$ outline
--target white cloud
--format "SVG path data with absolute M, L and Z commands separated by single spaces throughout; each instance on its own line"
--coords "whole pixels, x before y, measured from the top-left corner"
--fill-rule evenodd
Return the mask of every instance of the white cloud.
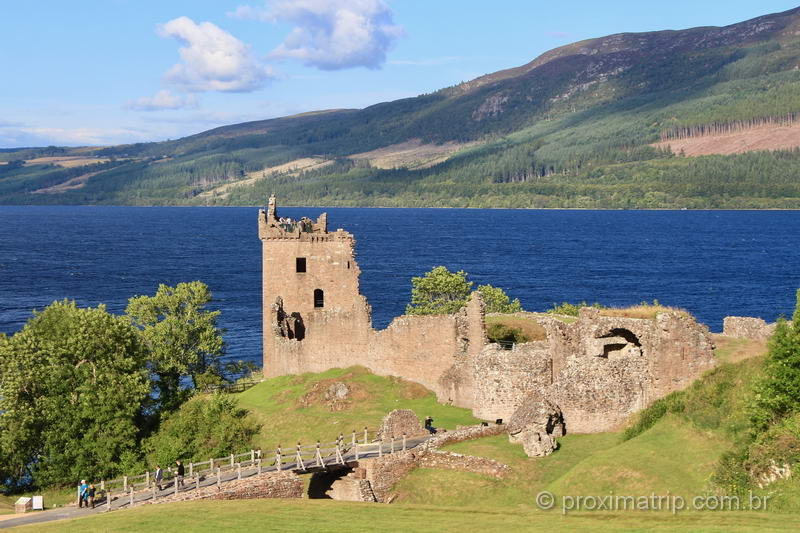
M 15 128 L 0 126 L 0 146 L 9 147 L 58 145 L 79 146 L 89 146 L 108 145 L 149 140 L 148 134 L 140 130 L 129 128 L 91 128 L 87 127 L 73 128 L 27 126 Z
M 229 16 L 272 22 L 287 22 L 295 26 L 285 39 L 272 53 L 273 58 L 294 59 L 324 70 L 334 70 L 355 67 L 379 68 L 386 60 L 386 53 L 396 39 L 404 34 L 402 27 L 394 24 L 392 10 L 381 0 L 272 0 L 263 8 L 240 6 Z
M 130 100 L 124 105 L 124 108 L 133 110 L 146 111 L 173 110 L 191 108 L 198 108 L 197 98 L 193 94 L 185 95 L 181 95 L 175 94 L 168 90 L 161 90 L 151 97 L 142 97 Z
M 228 92 L 251 92 L 264 86 L 273 76 L 270 68 L 266 65 L 252 52 L 251 48 L 229 33 L 209 22 L 197 24 L 190 18 L 184 16 L 172 20 L 158 27 L 158 31 L 161 36 L 175 38 L 183 44 L 179 51 L 182 61 L 173 66 L 165 75 L 165 81 L 189 92 L 215 91 Z

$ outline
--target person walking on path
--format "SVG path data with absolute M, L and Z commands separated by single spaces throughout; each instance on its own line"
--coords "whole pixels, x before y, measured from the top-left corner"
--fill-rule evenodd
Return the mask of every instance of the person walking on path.
M 180 485 L 179 486 L 183 487 L 184 485 L 184 477 L 185 471 L 184 466 L 180 460 L 176 460 L 177 468 L 176 483 Z
M 89 485 L 87 492 L 88 500 L 88 504 L 93 510 L 95 506 L 94 503 L 96 491 L 95 487 L 93 484 L 89 484 Z
M 163 473 L 163 469 L 159 466 L 161 465 L 157 465 L 154 475 L 154 477 L 155 483 L 159 491 L 163 491 L 162 484 L 164 475 Z
M 433 421 L 432 417 L 428 416 L 427 416 L 425 420 L 424 427 L 430 434 L 435 434 L 436 430 L 433 426 Z
M 88 492 L 89 486 L 87 485 L 85 480 L 81 480 L 79 487 L 79 508 L 82 508 L 85 503 L 88 508 Z

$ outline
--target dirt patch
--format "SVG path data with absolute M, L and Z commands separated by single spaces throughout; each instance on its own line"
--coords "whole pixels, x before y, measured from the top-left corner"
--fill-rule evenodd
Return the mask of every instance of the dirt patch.
M 347 410 L 355 403 L 369 399 L 369 393 L 364 385 L 353 380 L 354 374 L 349 373 L 340 377 L 322 380 L 314 383 L 309 391 L 297 400 L 297 407 L 304 408 L 315 406 L 323 406 L 332 412 Z
M 282 176 L 297 176 L 302 172 L 319 169 L 331 165 L 333 161 L 320 158 L 309 157 L 294 160 L 284 164 L 271 167 L 266 167 L 261 170 L 248 173 L 243 179 L 226 183 L 210 189 L 199 194 L 198 197 L 207 197 L 218 196 L 223 198 L 229 195 L 230 191 L 234 188 L 241 186 L 250 185 L 261 180 Z
M 765 355 L 767 351 L 767 341 L 738 338 L 717 334 L 711 334 L 715 347 L 715 354 L 718 359 L 724 362 L 734 363 L 751 358 Z
M 91 172 L 75 177 L 56 185 L 49 187 L 40 189 L 33 191 L 33 194 L 57 194 L 66 192 L 66 191 L 78 189 L 82 188 L 90 178 L 102 172 L 101 170 L 96 172 Z
M 349 156 L 349 159 L 367 161 L 374 167 L 384 169 L 402 168 L 415 169 L 428 168 L 444 161 L 460 150 L 478 144 L 477 142 L 467 143 L 459 143 L 449 142 L 438 145 L 434 144 L 423 144 L 420 140 L 416 139 L 401 143 L 392 145 L 382 148 Z
M 689 314 L 688 311 L 677 308 L 658 305 L 638 305 L 625 308 L 615 308 L 601 309 L 599 312 L 600 316 L 613 317 L 647 319 L 655 319 L 656 315 L 660 313 L 678 313 Z
M 772 125 L 759 126 L 746 130 L 732 133 L 671 140 L 652 144 L 657 148 L 663 148 L 670 147 L 673 153 L 678 154 L 682 151 L 687 156 L 697 156 L 715 154 L 727 155 L 755 151 L 790 149 L 800 147 L 800 123 L 782 126 Z
M 44 164 L 52 164 L 66 168 L 70 168 L 107 162 L 111 159 L 100 157 L 74 156 L 63 156 L 59 157 L 43 157 L 31 159 L 25 162 L 25 166 L 39 165 Z

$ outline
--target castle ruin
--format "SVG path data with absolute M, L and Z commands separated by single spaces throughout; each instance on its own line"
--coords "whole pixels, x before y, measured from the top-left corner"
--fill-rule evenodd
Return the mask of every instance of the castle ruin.
M 476 417 L 489 420 L 509 418 L 524 402 L 544 398 L 560 407 L 568 433 L 604 432 L 619 426 L 631 414 L 673 391 L 682 389 L 715 364 L 709 331 L 684 311 L 661 312 L 653 318 L 633 318 L 602 316 L 599 310 L 584 308 L 577 319 L 527 312 L 524 316 L 538 322 L 547 333 L 547 339 L 515 345 L 510 351 L 487 340 L 484 306 L 479 294 L 474 292 L 466 306 L 453 315 L 399 316 L 384 330 L 377 331 L 372 327 L 371 308 L 359 289 L 360 270 L 356 261 L 354 236 L 341 229 L 329 233 L 325 213 L 315 221 L 304 218 L 296 221 L 279 217 L 274 197 L 270 197 L 268 209 L 259 211 L 259 232 L 263 253 L 263 367 L 266 378 L 361 364 L 378 375 L 397 376 L 419 383 L 434 391 L 440 401 L 472 409 Z

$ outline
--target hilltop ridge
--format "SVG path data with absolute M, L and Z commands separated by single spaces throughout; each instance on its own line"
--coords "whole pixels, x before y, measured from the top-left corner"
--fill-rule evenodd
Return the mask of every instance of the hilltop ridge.
M 546 52 L 525 65 L 495 72 L 436 92 L 357 109 L 334 109 L 220 127 L 173 141 L 78 149 L 54 147 L 0 151 L 0 203 L 70 203 L 246 205 L 258 203 L 272 191 L 294 204 L 380 206 L 710 208 L 751 207 L 800 207 L 800 185 L 793 177 L 800 168 L 800 125 L 800 7 L 726 26 L 618 34 L 576 42 Z M 699 149 L 673 141 L 672 131 L 689 132 L 690 138 L 710 137 L 733 126 L 744 140 L 721 137 Z M 789 129 L 779 140 L 762 134 L 755 126 L 778 122 Z M 86 165 L 67 168 L 59 158 L 78 155 L 89 158 Z

